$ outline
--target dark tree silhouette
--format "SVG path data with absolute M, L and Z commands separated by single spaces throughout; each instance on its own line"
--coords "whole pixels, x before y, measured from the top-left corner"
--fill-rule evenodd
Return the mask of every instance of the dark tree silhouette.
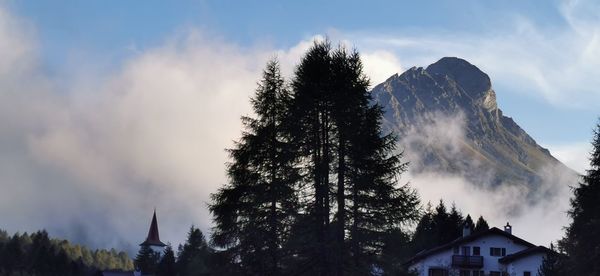
M 474 230 L 474 232 L 479 232 L 484 231 L 489 229 L 489 226 L 486 220 L 481 216 L 480 216 L 477 221 Z
M 544 256 L 542 263 L 538 271 L 538 276 L 561 276 L 566 275 L 565 264 L 565 256 L 561 254 L 554 251 L 554 247 L 551 243 L 550 249 L 553 251 Z
M 126 253 L 117 251 L 113 249 L 109 251 L 105 250 L 99 250 L 91 251 L 85 247 L 77 245 L 71 245 L 67 240 L 61 240 L 51 239 L 45 230 L 35 232 L 31 234 L 15 234 L 11 237 L 4 231 L 0 229 L 0 275 L 92 275 L 96 270 L 113 269 L 129 270 L 133 269 L 133 263 Z
M 331 83 L 332 79 L 331 68 L 331 44 L 327 41 L 322 43 L 316 42 L 304 56 L 296 69 L 292 84 L 294 92 L 293 102 L 291 108 L 292 116 L 295 120 L 292 127 L 295 144 L 299 146 L 302 157 L 306 160 L 302 166 L 305 172 L 306 182 L 311 184 L 303 186 L 302 193 L 306 194 L 305 209 L 307 215 L 300 226 L 304 228 L 296 231 L 301 232 L 311 232 L 312 235 L 302 235 L 307 238 L 301 248 L 297 248 L 298 255 L 301 259 L 305 259 L 310 265 L 300 265 L 299 269 L 312 269 L 314 274 L 323 275 L 332 274 L 331 267 L 331 258 L 333 248 L 330 225 L 330 195 L 332 183 L 330 183 L 333 149 L 332 100 Z
M 559 243 L 559 245 L 569 257 L 566 263 L 568 273 L 571 275 L 600 275 L 600 235 L 600 204 L 598 200 L 600 197 L 600 123 L 598 123 L 594 131 L 594 137 L 592 141 L 593 148 L 590 159 L 590 168 L 582 178 L 582 180 L 577 187 L 573 189 L 574 195 L 571 201 L 571 208 L 568 214 L 572 218 L 572 222 L 566 229 L 566 235 Z
M 472 230 L 474 230 L 475 226 L 475 225 L 470 215 L 468 214 L 466 218 L 464 220 L 463 225 L 463 229 L 465 226 Z
M 278 62 L 274 60 L 268 63 L 255 95 L 251 101 L 256 118 L 244 117 L 242 120 L 246 129 L 240 141 L 229 151 L 233 160 L 228 166 L 227 172 L 231 182 L 212 195 L 213 203 L 210 207 L 216 225 L 212 239 L 215 245 L 226 248 L 233 263 L 239 261 L 243 269 L 249 274 L 274 275 L 281 274 L 281 260 L 286 254 L 282 245 L 287 240 L 292 222 L 297 212 L 297 199 L 295 193 L 295 187 L 299 178 L 299 172 L 294 166 L 296 156 L 289 140 L 286 120 L 293 119 L 288 117 L 288 106 L 290 96 L 280 72 Z
M 212 252 L 211 248 L 209 247 L 203 234 L 199 229 L 192 226 L 189 231 L 187 239 L 184 244 L 179 246 L 178 255 L 176 266 L 179 275 L 183 276 L 210 275 L 210 260 Z
M 413 253 L 415 253 L 425 249 L 430 248 L 434 246 L 438 243 L 438 239 L 433 220 L 434 213 L 433 208 L 429 201 L 426 206 L 425 211 L 421 217 L 417 225 L 411 241 L 412 245 Z
M 482 231 L 488 228 L 487 224 L 481 215 L 475 226 L 469 214 L 464 220 L 461 213 L 453 204 L 449 214 L 444 203 L 441 199 L 439 203 L 433 211 L 429 202 L 424 213 L 421 217 L 413 235 L 411 244 L 413 254 L 426 249 L 430 249 L 436 246 L 450 242 L 462 236 L 465 224 L 474 229 L 473 233 L 477 231 Z
M 163 252 L 162 257 L 159 262 L 157 268 L 156 275 L 159 276 L 172 276 L 177 275 L 176 264 L 175 254 L 171 246 L 172 245 L 167 245 Z
M 160 258 L 160 253 L 154 251 L 149 245 L 141 246 L 139 251 L 134 262 L 136 269 L 138 269 L 144 274 L 155 274 Z
M 291 108 L 293 121 L 293 141 L 298 144 L 301 163 L 307 185 L 301 191 L 309 200 L 300 202 L 305 203 L 306 218 L 301 220 L 304 230 L 298 229 L 299 233 L 313 233 L 305 236 L 307 243 L 295 251 L 300 258 L 313 265 L 300 267 L 310 269 L 310 273 L 321 275 L 335 275 L 368 273 L 382 250 L 386 235 L 408 220 L 416 218 L 416 205 L 418 201 L 415 193 L 407 186 L 397 186 L 397 178 L 405 169 L 406 164 L 400 162 L 401 155 L 394 154 L 395 136 L 382 134 L 381 128 L 382 108 L 372 103 L 368 88 L 369 82 L 362 72 L 362 65 L 358 52 L 349 52 L 343 47 L 332 50 L 329 41 L 315 43 L 302 59 L 296 70 L 293 82 L 294 94 Z

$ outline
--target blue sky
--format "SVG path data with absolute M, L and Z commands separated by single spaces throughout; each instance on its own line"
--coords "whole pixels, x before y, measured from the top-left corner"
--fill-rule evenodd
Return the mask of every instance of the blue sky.
M 273 1 L 250 2 L 246 1 L 180 1 L 168 2 L 153 0 L 140 2 L 136 1 L 76 1 L 61 0 L 57 1 L 14 1 L 8 2 L 15 12 L 33 22 L 38 30 L 46 57 L 56 63 L 70 50 L 83 48 L 98 54 L 118 59 L 132 43 L 140 47 L 152 47 L 162 42 L 165 37 L 181 28 L 194 27 L 201 28 L 239 44 L 249 45 L 267 40 L 278 47 L 289 47 L 306 38 L 332 30 L 355 31 L 379 33 L 393 33 L 406 30 L 418 32 L 435 31 L 447 31 L 461 33 L 484 33 L 515 16 L 521 16 L 548 27 L 560 27 L 565 24 L 554 2 L 521 1 L 509 4 L 504 1 L 418 1 L 414 2 L 392 1 L 375 1 L 367 4 L 363 1 Z
M 287 75 L 314 38 L 326 37 L 359 49 L 374 84 L 414 66 L 426 66 L 445 56 L 458 56 L 466 59 L 490 75 L 501 109 L 563 162 L 581 172 L 586 166 L 592 129 L 600 112 L 600 6 L 592 1 L 344 1 L 66 1 L 28 1 L 0 0 L 0 165 L 0 183 L 15 183 L 12 193 L 0 193 L 0 215 L 9 231 L 30 231 L 45 227 L 52 233 L 92 245 L 135 248 L 139 231 L 145 232 L 152 208 L 157 207 L 165 239 L 178 243 L 192 222 L 208 232 L 211 222 L 205 207 L 209 194 L 226 181 L 224 175 L 225 149 L 240 135 L 239 116 L 251 113 L 248 102 L 266 60 L 277 54 Z M 536 233 L 536 226 L 523 226 L 539 243 L 558 238 L 565 220 L 563 212 L 562 217 L 545 232 Z M 486 212 L 492 223 L 504 223 L 506 218 Z M 544 222 L 553 223 L 555 217 L 533 212 Z

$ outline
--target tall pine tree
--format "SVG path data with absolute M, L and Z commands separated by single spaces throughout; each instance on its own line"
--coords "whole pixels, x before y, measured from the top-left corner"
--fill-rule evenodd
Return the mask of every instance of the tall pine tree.
M 418 201 L 413 191 L 406 186 L 397 186 L 398 175 L 405 169 L 405 164 L 400 161 L 401 155 L 393 153 L 395 149 L 395 139 L 393 135 L 384 135 L 381 130 L 382 109 L 372 103 L 368 88 L 369 82 L 362 71 L 362 64 L 357 52 L 348 52 L 343 46 L 333 50 L 329 41 L 316 42 L 303 58 L 297 68 L 293 82 L 294 93 L 291 107 L 294 126 L 293 141 L 298 145 L 302 170 L 305 174 L 303 190 L 306 220 L 303 224 L 304 233 L 312 233 L 298 255 L 311 265 L 311 273 L 319 275 L 342 275 L 346 273 L 364 273 L 370 270 L 381 251 L 386 234 L 407 220 L 415 217 L 415 207 Z
M 600 204 L 598 200 L 600 199 L 600 123 L 598 123 L 594 132 L 594 137 L 592 143 L 593 149 L 590 159 L 590 168 L 583 177 L 578 187 L 574 188 L 574 196 L 571 200 L 571 208 L 568 214 L 573 220 L 566 230 L 566 236 L 558 243 L 568 256 L 567 264 L 567 268 L 570 275 L 600 275 L 600 234 Z
M 172 276 L 177 275 L 176 265 L 175 254 L 170 244 L 164 249 L 162 257 L 159 262 L 157 266 L 156 275 L 159 276 Z
M 178 256 L 176 264 L 176 269 L 179 275 L 184 276 L 201 276 L 210 275 L 211 248 L 209 247 L 203 234 L 199 229 L 192 226 L 189 231 L 187 239 L 184 244 L 179 246 L 178 252 Z
M 297 244 L 302 247 L 295 249 L 303 264 L 299 264 L 299 269 L 311 269 L 313 274 L 322 275 L 328 275 L 332 273 L 330 270 L 333 244 L 331 237 L 330 220 L 330 196 L 331 190 L 330 175 L 333 138 L 331 134 L 333 129 L 332 118 L 332 103 L 331 83 L 332 79 L 331 68 L 331 44 L 327 41 L 321 43 L 315 42 L 311 49 L 305 54 L 296 70 L 293 82 L 293 101 L 291 107 L 291 117 L 295 118 L 292 129 L 293 142 L 299 147 L 299 153 L 304 161 L 302 165 L 305 185 L 301 187 L 303 210 L 302 224 L 298 224 L 300 229 L 296 231 L 305 234 L 305 244 Z
M 139 250 L 134 262 L 136 269 L 138 269 L 144 274 L 148 274 L 152 275 L 156 273 L 156 271 L 160 258 L 160 254 L 152 249 L 147 245 L 143 245 Z
M 278 62 L 274 60 L 268 63 L 255 95 L 250 101 L 257 118 L 243 117 L 242 121 L 246 129 L 240 140 L 229 152 L 232 160 L 228 165 L 229 184 L 222 188 L 212 196 L 213 203 L 208 207 L 214 216 L 215 226 L 212 240 L 215 245 L 225 248 L 230 254 L 231 261 L 239 264 L 243 271 L 250 274 L 267 275 L 276 275 L 281 273 L 281 259 L 286 256 L 282 244 L 287 240 L 292 222 L 296 214 L 296 203 L 295 186 L 298 180 L 298 172 L 294 165 L 296 156 L 288 138 L 287 129 L 289 93 L 280 72 Z

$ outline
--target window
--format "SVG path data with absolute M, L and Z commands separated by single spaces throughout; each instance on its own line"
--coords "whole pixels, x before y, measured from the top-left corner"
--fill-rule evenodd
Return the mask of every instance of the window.
M 490 256 L 506 256 L 506 249 L 504 248 L 499 248 L 491 247 L 490 250 Z
M 485 276 L 485 275 L 483 270 L 479 271 L 473 271 L 473 276 Z
M 480 247 L 473 247 L 473 255 L 475 256 L 479 256 L 480 254 Z
M 493 276 L 502 276 L 501 273 L 502 272 L 496 271 L 490 271 L 490 274 L 488 275 Z
M 471 271 L 467 270 L 460 270 L 459 275 L 460 276 L 471 276 L 471 272 L 470 274 Z
M 448 271 L 446 269 L 436 268 L 431 268 L 433 269 L 429 269 L 429 271 L 428 276 L 448 276 Z
M 523 271 L 523 276 L 531 276 L 531 272 L 527 271 L 525 271 L 524 273 Z
M 470 252 L 470 247 L 468 246 L 463 246 L 462 249 L 462 255 L 467 256 L 471 255 Z

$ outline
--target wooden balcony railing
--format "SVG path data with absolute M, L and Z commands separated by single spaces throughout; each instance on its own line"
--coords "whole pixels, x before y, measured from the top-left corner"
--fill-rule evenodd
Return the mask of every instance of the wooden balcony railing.
M 452 258 L 452 266 L 458 267 L 473 268 L 479 268 L 483 267 L 483 256 L 473 256 L 457 255 L 453 255 Z

